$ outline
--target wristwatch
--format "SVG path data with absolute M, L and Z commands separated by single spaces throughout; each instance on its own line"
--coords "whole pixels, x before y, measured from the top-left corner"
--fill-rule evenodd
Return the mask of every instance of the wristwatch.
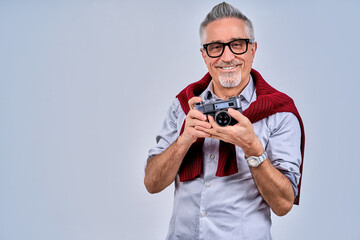
M 247 162 L 250 167 L 257 167 L 267 158 L 267 154 L 264 150 L 264 152 L 261 156 L 257 157 L 255 156 L 250 156 L 247 158 L 246 159 Z

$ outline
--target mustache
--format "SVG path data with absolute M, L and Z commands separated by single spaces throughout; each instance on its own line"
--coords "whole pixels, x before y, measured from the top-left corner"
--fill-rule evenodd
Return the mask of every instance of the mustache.
M 229 62 L 220 62 L 216 64 L 215 63 L 215 67 L 228 67 L 236 65 L 240 65 L 242 64 L 241 62 L 236 60 L 233 60 Z

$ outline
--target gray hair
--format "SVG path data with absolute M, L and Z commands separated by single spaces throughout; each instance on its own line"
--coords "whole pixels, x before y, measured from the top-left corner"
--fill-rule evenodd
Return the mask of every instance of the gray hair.
M 204 39 L 204 34 L 206 26 L 213 21 L 225 18 L 237 18 L 244 21 L 246 25 L 251 39 L 254 40 L 254 30 L 252 22 L 240 11 L 231 5 L 225 2 L 224 2 L 215 6 L 207 15 L 203 21 L 200 26 L 200 31 L 199 29 L 201 43 L 203 43 Z

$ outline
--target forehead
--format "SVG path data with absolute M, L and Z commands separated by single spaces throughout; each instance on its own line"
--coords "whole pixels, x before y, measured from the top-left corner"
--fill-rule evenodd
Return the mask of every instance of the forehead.
M 227 42 L 232 40 L 236 38 L 249 38 L 249 32 L 247 27 L 244 21 L 240 19 L 236 18 L 222 18 L 224 19 L 217 20 L 210 23 L 206 26 L 204 33 L 204 42 L 207 43 L 220 41 L 218 42 Z

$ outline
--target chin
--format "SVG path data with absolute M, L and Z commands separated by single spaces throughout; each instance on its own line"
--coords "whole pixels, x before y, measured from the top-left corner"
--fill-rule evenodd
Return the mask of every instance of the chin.
M 229 81 L 225 81 L 227 82 L 220 81 L 221 86 L 222 86 L 226 88 L 233 88 L 239 85 L 240 83 L 241 82 Z
M 241 82 L 241 74 L 236 74 L 234 77 L 234 74 L 223 74 L 219 76 L 219 81 L 221 85 L 222 86 L 226 88 L 232 88 L 238 86 Z

